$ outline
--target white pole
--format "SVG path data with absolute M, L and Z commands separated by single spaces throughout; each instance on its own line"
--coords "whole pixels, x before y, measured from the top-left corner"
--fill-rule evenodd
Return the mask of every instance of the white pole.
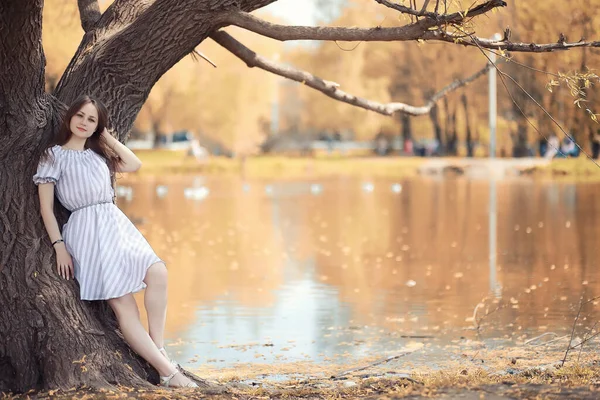
M 490 291 L 499 297 L 501 289 L 498 283 L 497 276 L 497 195 L 496 178 L 493 172 L 490 179 L 489 200 L 489 281 Z M 496 138 L 497 116 L 497 73 L 496 68 L 492 66 L 489 73 L 489 127 L 490 131 L 489 152 L 489 158 L 496 158 Z M 490 59 L 494 64 L 496 61 L 496 55 L 490 52 Z M 501 39 L 501 35 L 497 33 L 491 38 L 497 41 Z
M 489 158 L 496 158 L 496 136 L 497 114 L 497 73 L 496 68 L 492 66 L 489 73 L 489 127 L 490 131 L 489 140 Z M 496 61 L 496 54 L 490 52 L 490 59 L 495 65 Z M 500 40 L 502 36 L 498 33 L 495 33 L 491 40 Z

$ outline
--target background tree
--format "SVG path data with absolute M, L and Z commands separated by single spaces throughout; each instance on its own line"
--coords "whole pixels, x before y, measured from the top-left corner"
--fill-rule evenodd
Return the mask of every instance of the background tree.
M 428 9 L 411 8 L 384 0 L 376 0 L 385 12 L 391 10 L 411 16 L 410 21 L 400 20 L 388 27 L 349 28 L 291 27 L 270 23 L 249 14 L 275 0 L 115 0 L 103 12 L 96 0 L 78 0 L 83 36 L 71 60 L 52 91 L 46 91 L 44 50 L 42 46 L 43 0 L 3 0 L 0 6 L 0 207 L 0 390 L 24 391 L 34 388 L 69 388 L 82 385 L 94 388 L 118 385 L 144 387 L 157 380 L 151 370 L 130 352 L 116 330 L 115 319 L 104 302 L 83 302 L 78 299 L 77 282 L 60 280 L 54 270 L 53 251 L 39 215 L 36 189 L 31 180 L 43 142 L 56 130 L 65 106 L 84 92 L 96 96 L 108 105 L 113 131 L 124 141 L 153 87 L 163 75 L 209 37 L 252 67 L 258 67 L 317 89 L 334 99 L 386 115 L 403 112 L 413 115 L 426 115 L 441 97 L 486 73 L 486 68 L 469 78 L 448 86 L 419 107 L 403 103 L 379 103 L 349 94 L 334 83 L 258 55 L 233 37 L 239 29 L 221 29 L 233 25 L 279 41 L 298 40 L 320 40 L 345 42 L 372 41 L 433 41 L 510 51 L 539 52 L 599 45 L 593 42 L 533 44 L 514 42 L 508 39 L 496 42 L 460 34 L 459 28 L 478 16 L 507 5 L 503 0 L 483 1 L 466 11 L 443 7 L 445 2 L 429 2 Z M 245 111 L 240 105 L 259 99 L 248 96 L 240 99 L 223 118 L 234 126 Z M 379 79 L 371 83 L 355 82 L 383 95 L 389 92 Z M 231 85 L 251 85 L 242 76 Z
M 387 43 L 356 43 L 352 46 L 338 46 L 326 42 L 315 48 L 298 48 L 294 57 L 323 76 L 334 76 L 344 88 L 356 81 L 364 81 L 375 76 L 381 81 L 387 81 L 389 96 L 371 93 L 365 88 L 356 88 L 355 94 L 383 101 L 404 101 L 410 104 L 425 103 L 441 87 L 455 79 L 460 79 L 474 73 L 487 62 L 478 48 L 458 48 L 448 53 L 441 44 Z M 443 102 L 430 118 L 408 119 L 407 114 L 397 113 L 394 119 L 378 119 L 363 128 L 357 136 L 362 139 L 370 139 L 382 129 L 416 139 L 437 137 L 444 151 L 447 147 L 446 131 L 458 143 L 451 153 L 467 154 L 467 146 L 475 153 L 478 147 L 475 142 L 484 145 L 477 154 L 485 154 L 488 142 L 487 113 L 488 89 L 486 84 L 478 84 L 447 94 L 449 110 Z M 595 131 L 595 123 L 584 110 L 572 103 L 578 96 L 574 96 L 565 81 L 551 93 L 544 89 L 551 80 L 559 80 L 556 74 L 560 72 L 568 75 L 586 73 L 588 65 L 594 65 L 599 61 L 597 48 L 585 48 L 577 52 L 556 52 L 552 54 L 533 54 L 503 53 L 513 61 L 499 64 L 500 69 L 511 76 L 548 111 L 566 130 L 579 125 L 585 128 L 573 131 L 579 143 L 586 146 L 587 134 L 578 131 Z M 572 40 L 597 37 L 598 0 L 580 0 L 566 4 L 557 0 L 533 0 L 526 3 L 518 2 L 492 20 L 474 20 L 469 27 L 486 38 L 511 26 L 512 40 L 558 41 L 560 32 L 567 32 Z M 526 155 L 534 142 L 553 133 L 563 135 L 559 128 L 522 90 L 507 78 L 506 86 L 515 100 L 516 105 L 499 78 L 498 89 L 499 110 L 497 142 L 506 155 Z M 392 13 L 385 13 L 372 0 L 353 0 L 347 2 L 338 19 L 329 23 L 337 26 L 350 24 L 360 26 L 375 22 L 383 26 L 393 26 L 399 18 Z M 321 129 L 320 118 L 315 118 L 327 100 L 310 91 L 302 91 L 306 116 L 298 129 L 309 131 Z M 345 56 L 354 63 L 362 57 L 364 68 L 353 76 L 347 72 L 335 76 L 329 61 Z M 357 112 L 349 107 L 338 108 L 341 115 L 329 124 L 338 123 L 344 129 L 355 129 L 350 119 Z M 586 93 L 589 104 L 594 104 L 595 93 L 587 88 Z M 541 133 L 536 133 L 519 108 L 524 112 Z M 467 139 L 466 120 L 470 120 L 471 137 Z M 464 93 L 468 98 L 467 109 L 460 99 Z M 556 19 L 556 12 L 564 14 L 566 18 Z M 404 13 L 402 21 L 409 22 L 410 18 Z M 478 65 L 474 60 L 480 60 L 483 65 Z

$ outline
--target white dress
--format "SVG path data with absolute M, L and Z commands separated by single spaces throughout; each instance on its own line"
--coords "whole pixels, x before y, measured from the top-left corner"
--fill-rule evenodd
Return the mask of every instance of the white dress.
M 153 264 L 162 261 L 156 254 L 143 236 L 125 215 L 113 202 L 114 192 L 111 183 L 108 166 L 104 158 L 90 149 L 82 151 L 65 149 L 60 146 L 55 146 L 50 149 L 51 159 L 39 162 L 37 173 L 32 177 L 35 184 L 54 182 L 56 197 L 63 206 L 72 212 L 68 221 L 63 227 L 62 235 L 67 249 L 73 260 L 75 277 L 80 285 L 80 296 L 82 300 L 104 300 L 118 297 L 141 290 L 146 287 L 143 280 L 149 267 Z

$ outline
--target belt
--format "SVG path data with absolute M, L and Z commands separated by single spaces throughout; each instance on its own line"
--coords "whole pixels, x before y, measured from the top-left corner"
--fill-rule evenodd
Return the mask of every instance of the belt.
M 103 202 L 99 202 L 82 206 L 72 210 L 71 212 L 73 213 L 82 209 L 86 208 L 103 204 L 111 204 L 114 202 L 110 201 L 101 201 Z

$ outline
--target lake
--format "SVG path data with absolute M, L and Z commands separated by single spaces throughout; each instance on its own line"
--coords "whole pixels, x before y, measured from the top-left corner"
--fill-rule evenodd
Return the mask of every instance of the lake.
M 582 295 L 586 300 L 600 294 L 597 262 L 598 256 L 600 184 L 596 183 L 569 183 L 515 179 L 492 181 L 462 178 L 414 178 L 399 181 L 376 179 L 339 178 L 315 181 L 266 181 L 190 176 L 130 177 L 119 180 L 119 205 L 132 220 L 169 267 L 169 308 L 167 322 L 167 350 L 183 365 L 192 368 L 208 364 L 221 368 L 243 363 L 271 363 L 303 361 L 343 363 L 369 356 L 389 356 L 408 344 L 423 343 L 426 349 L 411 361 L 433 363 L 446 357 L 444 348 L 465 340 L 479 340 L 490 346 L 510 344 L 545 333 L 570 334 Z M 600 316 L 595 302 L 585 305 L 577 332 L 594 328 Z

